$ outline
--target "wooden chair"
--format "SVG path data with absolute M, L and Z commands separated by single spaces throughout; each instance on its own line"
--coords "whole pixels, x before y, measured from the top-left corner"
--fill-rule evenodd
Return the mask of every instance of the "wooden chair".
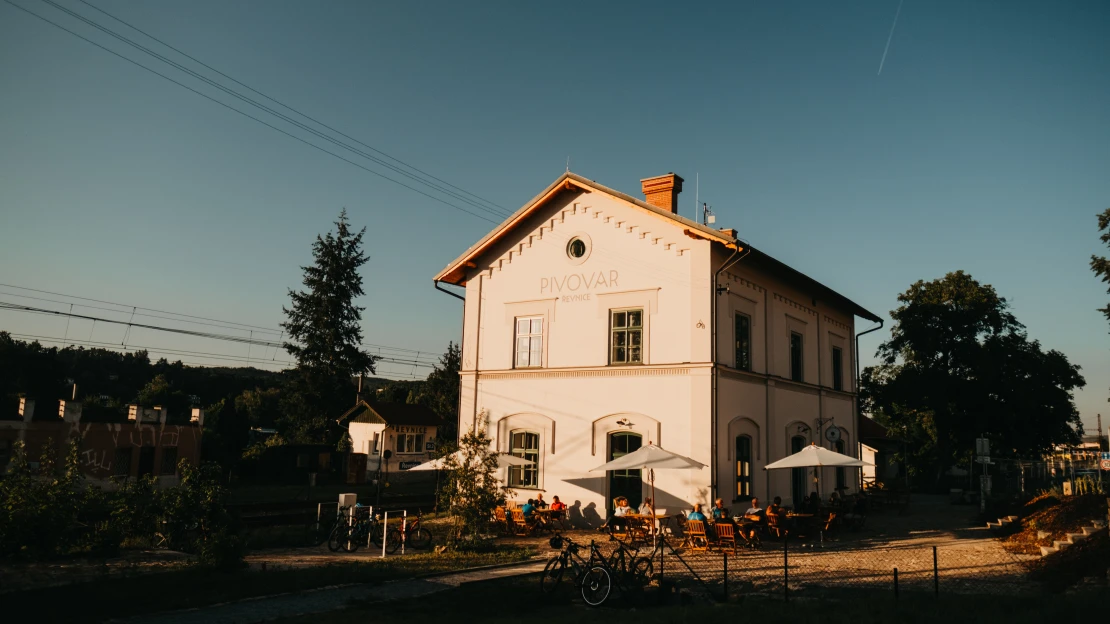
M 835 521 L 837 517 L 837 512 L 830 512 L 822 527 L 823 531 L 827 534 L 831 532 Z
M 506 511 L 504 507 L 499 506 L 494 509 L 494 525 L 499 531 L 505 534 L 511 533 L 510 532 L 509 522 L 506 516 Z
M 723 550 L 727 547 L 731 547 L 732 552 L 735 554 L 737 550 L 737 545 L 736 541 L 735 528 L 733 524 L 726 522 L 717 522 L 714 526 L 717 538 L 716 544 L 719 549 Z
M 707 537 L 705 522 L 698 520 L 688 520 L 686 523 L 686 534 L 687 538 L 686 543 L 691 550 L 704 552 L 708 550 L 709 545 L 708 536 Z
M 778 538 L 783 538 L 789 536 L 789 530 L 786 524 L 784 516 L 780 514 L 769 514 L 766 515 L 767 521 L 767 528 L 768 532 Z
M 531 525 L 525 518 L 522 510 L 518 508 L 510 509 L 513 526 L 513 533 L 517 535 L 528 535 L 531 531 Z

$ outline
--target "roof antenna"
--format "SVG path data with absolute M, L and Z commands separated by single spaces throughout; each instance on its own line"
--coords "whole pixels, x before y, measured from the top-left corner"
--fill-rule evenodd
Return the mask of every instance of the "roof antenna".
M 566 163 L 566 172 L 569 173 L 569 170 L 570 156 L 568 155 Z
M 700 183 L 700 171 L 696 175 L 696 183 L 695 206 L 695 217 L 694 221 L 697 222 L 698 218 L 697 214 L 699 201 Z

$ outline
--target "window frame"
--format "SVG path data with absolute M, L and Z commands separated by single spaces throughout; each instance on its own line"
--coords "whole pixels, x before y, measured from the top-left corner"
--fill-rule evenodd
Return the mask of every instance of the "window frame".
M 796 382 L 804 382 L 804 335 L 795 331 L 790 331 L 789 343 L 790 379 Z M 797 350 L 795 350 L 795 337 L 797 337 Z
M 540 455 L 542 448 L 542 432 L 525 429 L 517 429 L 509 432 L 509 448 L 508 453 L 513 456 L 528 459 L 534 462 L 531 466 L 509 466 L 506 481 L 508 487 L 516 489 L 541 489 L 540 476 Z M 518 435 L 522 437 L 522 444 L 519 448 L 516 444 Z M 528 446 L 530 439 L 534 439 L 535 447 Z M 527 479 L 530 475 L 532 484 L 527 484 Z
M 544 357 L 544 330 L 546 326 L 546 318 L 542 315 L 527 315 L 514 318 L 513 329 L 513 347 L 512 360 L 514 369 L 535 368 L 542 368 Z M 520 351 L 520 342 L 522 338 L 529 340 L 529 348 L 524 351 Z M 521 321 L 527 321 L 529 325 L 529 332 L 521 334 Z M 523 352 L 528 356 L 527 362 L 522 362 L 520 357 Z M 538 349 L 533 348 L 533 341 L 538 341 Z M 538 332 L 536 326 L 537 321 L 539 323 Z
M 609 310 L 609 325 L 607 338 L 608 365 L 613 366 L 634 366 L 643 365 L 645 360 L 645 307 L 625 307 L 623 308 L 613 308 Z M 634 347 L 630 344 L 633 333 L 638 333 L 639 344 L 634 348 L 638 348 L 638 360 L 632 361 L 631 352 Z M 630 313 L 638 313 L 640 321 L 638 326 L 631 325 L 628 321 Z M 624 361 L 618 361 L 615 356 L 617 348 L 624 348 L 626 357 Z M 614 326 L 617 314 L 625 314 L 625 324 L 619 327 Z M 617 334 L 625 334 L 625 344 L 621 346 L 615 344 Z
M 832 380 L 832 386 L 835 391 L 844 391 L 843 374 L 843 349 L 835 345 L 831 347 L 831 356 L 832 360 L 831 364 Z
M 394 452 L 398 455 L 414 455 L 424 453 L 424 433 L 413 433 L 405 432 L 405 433 L 395 433 L 395 445 Z
M 736 369 L 750 372 L 752 369 L 752 319 L 750 315 L 740 312 L 735 313 L 734 326 L 735 359 L 734 364 Z M 746 344 L 742 346 L 740 335 L 741 318 L 746 321 Z M 742 360 L 742 355 L 746 356 L 746 362 Z
M 745 434 L 740 434 L 735 437 L 734 442 L 734 448 L 735 456 L 734 460 L 736 471 L 736 489 L 734 492 L 734 502 L 746 501 L 753 499 L 752 490 L 752 472 L 754 441 L 751 435 Z M 747 439 L 747 453 L 745 470 L 747 474 L 742 474 L 741 466 L 742 460 L 740 452 L 740 439 Z M 746 493 L 741 493 L 741 485 L 746 485 Z
M 847 489 L 846 469 L 843 467 L 837 467 L 835 470 L 835 490 L 840 493 Z M 846 454 L 846 445 L 843 439 L 841 438 L 834 443 L 834 451 L 842 454 Z

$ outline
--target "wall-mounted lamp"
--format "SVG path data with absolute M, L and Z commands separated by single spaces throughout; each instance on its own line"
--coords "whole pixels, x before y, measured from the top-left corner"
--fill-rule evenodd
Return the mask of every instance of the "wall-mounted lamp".
M 617 421 L 616 422 L 617 425 L 624 427 L 629 427 L 633 426 L 634 423 L 633 423 L 626 418 L 622 418 Z
M 810 429 L 807 425 L 801 424 L 799 424 L 797 430 L 798 433 L 807 433 L 811 430 Z

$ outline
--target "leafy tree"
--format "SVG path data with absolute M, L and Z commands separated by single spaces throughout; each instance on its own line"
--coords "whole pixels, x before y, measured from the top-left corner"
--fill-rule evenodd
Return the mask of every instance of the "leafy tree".
M 235 410 L 245 416 L 250 427 L 273 428 L 280 416 L 280 409 L 281 391 L 277 388 L 264 389 L 260 388 L 245 390 L 235 399 Z
M 139 391 L 133 402 L 146 407 L 163 406 L 167 408 L 169 417 L 177 421 L 187 421 L 190 416 L 192 403 L 188 395 L 182 391 L 173 388 L 164 374 L 158 374 L 145 386 Z
M 440 438 L 454 440 L 457 436 L 457 427 L 459 407 L 461 352 L 459 345 L 450 342 L 447 350 L 440 358 L 440 362 L 417 391 L 413 402 L 426 406 L 444 419 L 445 424 L 438 433 Z
M 490 519 L 496 506 L 503 505 L 511 490 L 501 485 L 497 477 L 498 465 L 497 454 L 491 449 L 491 440 L 480 425 L 462 436 L 459 442 L 459 452 L 445 457 L 443 475 L 438 490 L 438 509 L 446 510 L 451 520 L 451 531 L 448 537 L 449 545 L 455 548 L 464 547 L 474 543 L 488 533 Z M 484 411 L 477 421 L 486 422 Z
M 1090 263 L 1091 270 L 1105 283 L 1110 284 L 1110 259 L 1102 256 L 1092 255 Z M 1103 244 L 1110 246 L 1110 207 L 1097 215 L 1098 224 L 1098 228 L 1101 233 L 1100 239 Z M 1110 305 L 1099 310 L 1110 320 Z
M 351 378 L 374 370 L 374 357 L 362 350 L 361 312 L 365 309 L 356 305 L 355 300 L 364 294 L 359 268 L 368 261 L 362 250 L 363 230 L 353 234 L 344 209 L 335 223 L 337 232 L 317 237 L 312 249 L 314 264 L 303 267 L 305 291 L 290 291 L 291 306 L 283 309 L 287 319 L 282 325 L 291 338 L 283 347 L 298 360 L 284 403 L 283 429 L 294 441 L 336 443 L 339 434 L 334 425 L 334 419 L 352 400 Z
M 960 270 L 930 282 L 918 281 L 897 298 L 901 305 L 891 313 L 894 320 L 890 339 L 878 348 L 879 365 L 864 369 L 860 398 L 877 419 L 907 439 L 911 474 L 928 476 L 938 485 L 944 470 L 969 453 L 977 436 L 984 435 L 992 439 L 992 453 L 999 455 L 1037 455 L 1057 444 L 1077 441 L 1083 429 L 1071 393 L 1086 384 L 1078 369 L 1060 351 L 1043 351 L 1038 341 L 1029 341 L 1024 328 L 1009 311 L 1009 304 L 989 285 L 981 284 Z

